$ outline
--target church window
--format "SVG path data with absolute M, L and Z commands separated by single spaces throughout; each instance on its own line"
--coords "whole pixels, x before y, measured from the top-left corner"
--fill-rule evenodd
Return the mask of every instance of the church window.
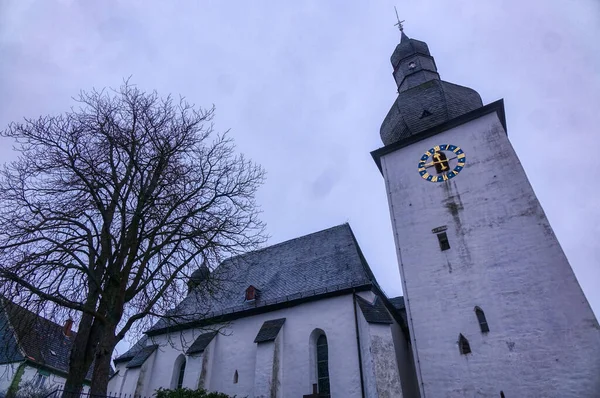
M 475 311 L 480 327 L 482 333 L 486 333 L 490 330 L 484 313 L 482 309 L 478 307 L 475 307 Z
M 458 342 L 460 354 L 465 355 L 471 353 L 471 350 L 470 345 L 467 339 L 461 334 L 459 334 L 459 340 Z
M 433 154 L 432 158 L 434 162 L 434 163 L 437 175 L 438 174 L 449 171 L 449 166 L 448 161 L 446 156 L 443 152 L 439 151 Z
M 171 388 L 174 389 L 178 388 L 182 388 L 185 373 L 186 363 L 186 359 L 184 355 L 179 355 L 175 361 L 173 369 L 173 373 L 171 381 Z
M 322 334 L 318 337 L 316 346 L 317 372 L 317 377 L 319 397 L 330 397 L 330 388 L 328 368 L 328 347 L 326 335 Z
M 233 379 L 233 383 L 236 384 L 238 383 L 239 375 L 238 376 L 238 372 L 236 369 L 234 375 Z
M 440 248 L 442 251 L 449 250 L 450 248 L 449 241 L 446 232 L 441 232 L 443 233 L 438 233 L 437 235 L 440 247 Z
M 184 377 L 185 373 L 186 363 L 185 358 L 180 365 L 179 370 L 177 385 L 177 388 L 182 388 L 183 384 Z

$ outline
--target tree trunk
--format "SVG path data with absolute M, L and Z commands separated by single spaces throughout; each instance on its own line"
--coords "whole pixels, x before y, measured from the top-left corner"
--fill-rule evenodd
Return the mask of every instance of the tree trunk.
M 94 320 L 92 315 L 83 313 L 78 329 L 78 331 L 73 343 L 70 355 L 69 364 L 69 372 L 64 387 L 63 398 L 79 398 L 86 375 L 93 360 L 94 349 L 97 342 L 90 341 L 94 327 Z
M 118 340 L 115 338 L 114 333 L 117 326 L 107 326 L 99 341 L 95 351 L 94 364 L 90 394 L 101 396 L 106 396 L 111 366 L 111 357 Z
M 103 329 L 102 323 L 89 314 L 84 314 L 71 352 L 69 366 L 69 373 L 66 381 L 62 398 L 78 398 L 81 393 L 86 376 L 93 362 L 97 345 L 102 335 Z

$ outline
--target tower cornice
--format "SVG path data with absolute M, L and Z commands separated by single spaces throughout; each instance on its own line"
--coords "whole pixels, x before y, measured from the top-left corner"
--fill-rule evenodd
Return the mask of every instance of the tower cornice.
M 490 113 L 496 112 L 505 131 L 507 133 L 504 103 L 503 98 L 467 113 L 461 115 L 445 122 L 441 124 L 437 125 L 419 133 L 372 151 L 371 154 L 380 172 L 382 172 L 381 161 L 381 157 L 387 154 L 414 143 L 430 137 L 473 120 Z

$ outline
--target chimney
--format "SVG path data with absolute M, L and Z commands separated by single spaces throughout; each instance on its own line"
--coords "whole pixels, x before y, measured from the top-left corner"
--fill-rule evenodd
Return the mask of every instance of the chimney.
M 68 318 L 65 322 L 64 326 L 63 327 L 63 333 L 66 337 L 70 337 L 72 333 L 71 330 L 73 324 L 73 320 L 70 318 Z

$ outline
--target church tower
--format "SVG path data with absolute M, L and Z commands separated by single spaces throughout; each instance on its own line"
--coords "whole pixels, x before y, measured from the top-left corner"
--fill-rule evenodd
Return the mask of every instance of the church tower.
M 385 146 L 372 153 L 385 181 L 395 240 L 415 364 L 421 398 L 458 397 L 495 397 L 518 398 L 532 397 L 589 398 L 600 396 L 600 328 L 521 165 L 508 139 L 502 100 L 483 106 L 481 98 L 475 90 L 441 80 L 426 42 L 408 38 L 402 31 L 401 40 L 391 58 L 398 96 L 379 130 Z

